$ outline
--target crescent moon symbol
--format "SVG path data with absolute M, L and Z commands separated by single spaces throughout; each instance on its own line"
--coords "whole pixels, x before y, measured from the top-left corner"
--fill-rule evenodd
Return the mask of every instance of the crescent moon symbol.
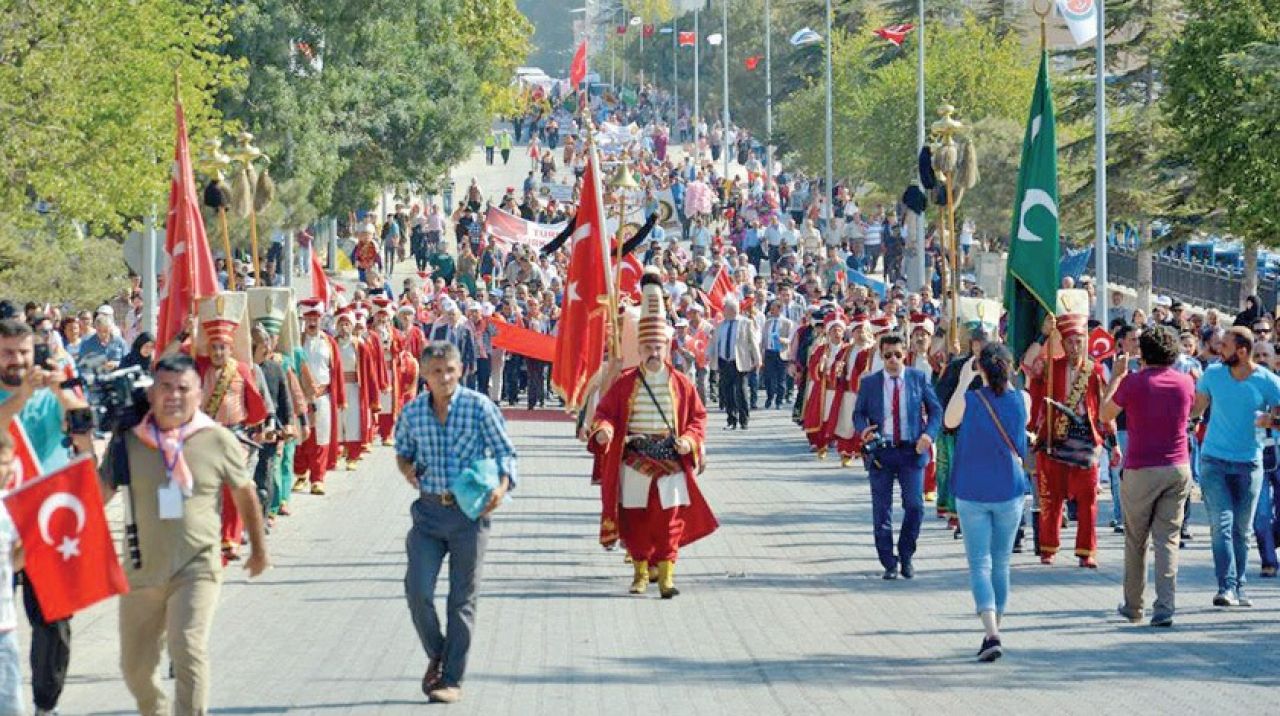
M 85 510 L 82 501 L 71 493 L 63 492 L 58 492 L 51 495 L 44 500 L 38 512 L 38 524 L 42 538 L 46 544 L 53 545 L 53 540 L 49 531 L 49 525 L 52 515 L 59 509 L 69 509 L 75 514 L 77 522 L 75 533 L 79 534 L 83 529 L 85 524 Z

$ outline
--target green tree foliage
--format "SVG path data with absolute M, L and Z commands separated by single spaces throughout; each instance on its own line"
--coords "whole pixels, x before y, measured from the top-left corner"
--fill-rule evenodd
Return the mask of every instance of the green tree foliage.
M 934 120 L 933 110 L 945 102 L 955 105 L 963 122 L 973 128 L 984 178 L 966 197 L 963 209 L 993 221 L 982 229 L 1007 225 L 1012 183 L 1001 191 L 1002 172 L 1016 177 L 1017 157 L 1035 75 L 1033 56 L 1016 35 L 999 36 L 996 26 L 968 16 L 959 25 L 931 29 L 927 37 L 926 90 L 927 120 Z M 833 73 L 835 164 L 836 175 L 871 185 L 886 195 L 897 196 L 914 177 L 916 161 L 916 89 L 915 34 L 899 50 L 880 41 L 867 31 L 849 36 L 836 35 Z M 791 98 L 782 109 L 782 126 L 801 166 L 809 172 L 821 172 L 823 151 L 824 101 L 822 84 L 817 81 Z
M 1225 228 L 1251 244 L 1280 245 L 1274 201 L 1280 194 L 1280 167 L 1275 146 L 1277 72 L 1273 54 L 1264 49 L 1280 40 L 1280 7 L 1269 0 L 1185 0 L 1190 19 L 1169 52 L 1163 79 L 1168 89 L 1164 107 L 1176 140 L 1173 155 L 1193 166 L 1198 174 L 1194 194 L 1202 203 L 1222 211 Z M 1232 55 L 1249 47 L 1265 64 L 1251 68 Z
M 527 53 L 531 27 L 511 0 L 383 0 L 373 3 L 351 0 L 265 0 L 245 5 L 232 28 L 228 53 L 246 59 L 250 69 L 245 87 L 223 92 L 217 104 L 224 114 L 257 135 L 259 144 L 274 160 L 270 168 L 283 198 L 292 199 L 285 228 L 300 226 L 321 214 L 340 213 L 369 203 L 381 188 L 391 186 L 433 187 L 449 166 L 463 158 L 496 112 L 508 108 L 511 74 Z
M 235 84 L 239 62 L 215 52 L 226 39 L 229 14 L 189 0 L 103 0 L 99 2 L 0 2 L 0 116 L 5 117 L 5 128 L 0 133 L 0 213 L 13 225 L 47 226 L 47 218 L 30 211 L 37 200 L 52 205 L 54 221 L 82 221 L 90 233 L 118 232 L 162 200 L 168 184 L 174 137 L 174 72 L 180 72 L 186 117 L 195 141 L 222 129 L 209 91 Z

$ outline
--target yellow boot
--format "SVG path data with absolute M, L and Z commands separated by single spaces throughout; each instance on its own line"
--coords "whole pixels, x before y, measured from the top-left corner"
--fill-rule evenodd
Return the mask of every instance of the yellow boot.
M 670 599 L 679 594 L 679 590 L 674 586 L 674 561 L 664 560 L 658 563 L 658 571 L 659 577 L 658 581 L 660 593 L 663 599 Z
M 640 595 L 646 592 L 649 581 L 649 571 L 647 561 L 641 560 L 633 561 L 634 573 L 633 581 L 629 589 L 630 593 Z

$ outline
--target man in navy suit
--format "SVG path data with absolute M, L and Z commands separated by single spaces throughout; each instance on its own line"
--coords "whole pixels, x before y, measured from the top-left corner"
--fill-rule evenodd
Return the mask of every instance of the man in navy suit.
M 915 575 L 912 561 L 923 516 L 923 475 L 933 443 L 941 427 L 943 409 L 927 376 L 922 370 L 904 366 L 906 347 L 901 335 L 889 334 L 880 339 L 879 346 L 884 369 L 865 376 L 861 380 L 854 412 L 854 423 L 865 444 L 878 434 L 884 438 L 886 446 L 874 452 L 867 465 L 870 477 L 875 544 L 886 580 L 896 579 L 900 567 L 903 578 L 910 579 Z M 893 486 L 895 479 L 899 485 L 904 513 L 895 556 L 894 552 L 891 515 Z

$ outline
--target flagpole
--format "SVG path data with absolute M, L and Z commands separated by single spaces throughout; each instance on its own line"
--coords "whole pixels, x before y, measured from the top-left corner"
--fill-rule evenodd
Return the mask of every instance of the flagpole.
M 695 35 L 694 52 L 694 70 L 693 75 L 694 99 L 693 110 L 690 116 L 693 122 L 694 166 L 696 170 L 701 158 L 699 147 L 699 119 L 701 110 L 699 85 L 700 73 L 700 66 L 699 62 L 701 39 L 699 27 L 700 10 L 694 9 L 694 31 Z
M 833 168 L 833 124 L 832 93 L 832 0 L 825 0 L 825 43 L 826 47 L 825 70 L 825 181 L 824 212 L 828 235 L 834 230 L 833 201 L 834 191 Z
M 766 173 L 768 177 L 773 177 L 773 148 L 772 143 L 773 121 L 771 68 L 771 0 L 765 0 L 764 10 L 765 18 L 765 62 L 766 120 Z
M 1106 165 L 1107 159 L 1105 77 L 1105 0 L 1094 0 L 1097 26 L 1095 88 L 1096 111 L 1095 124 L 1096 150 L 1095 175 L 1095 218 L 1096 318 L 1106 324 L 1108 294 L 1107 235 L 1107 188 Z
M 188 271 L 188 290 L 191 294 L 188 304 L 189 308 L 188 314 L 191 320 L 193 336 L 191 344 L 193 352 L 196 345 L 193 334 L 197 330 L 196 323 L 197 302 L 199 297 L 196 296 L 195 260 L 191 245 L 189 242 L 184 260 Z M 183 120 L 185 124 L 185 113 L 182 109 L 182 104 L 180 94 L 180 76 L 179 71 L 175 66 L 174 73 L 174 92 L 175 102 L 179 110 L 183 112 Z M 230 256 L 228 258 L 228 271 L 231 272 Z M 183 133 L 187 134 L 184 126 Z M 192 232 L 188 232 L 189 237 Z M 163 346 L 160 350 L 164 350 Z
M 723 138 L 727 139 L 730 123 L 729 100 L 729 80 L 728 29 L 728 0 L 722 0 L 722 39 L 723 81 Z M 729 147 L 725 141 L 722 150 L 724 180 L 729 181 Z M 726 189 L 725 199 L 727 202 L 729 198 Z
M 679 79 L 678 66 L 679 44 L 678 39 L 679 33 L 677 20 L 673 17 L 671 26 L 673 42 L 673 55 L 672 68 L 673 82 L 672 86 L 673 98 L 673 112 L 671 122 L 671 129 L 674 129 L 679 120 L 679 94 L 678 83 Z
M 917 156 L 924 150 L 926 139 L 925 120 L 926 116 L 925 105 L 925 23 L 924 0 L 917 0 L 918 21 L 917 34 L 917 66 L 916 70 L 917 116 Z M 925 243 L 927 212 L 921 214 L 916 224 L 913 239 L 914 251 L 908 266 L 908 283 L 911 290 L 919 290 L 930 283 L 930 277 L 927 273 Z

